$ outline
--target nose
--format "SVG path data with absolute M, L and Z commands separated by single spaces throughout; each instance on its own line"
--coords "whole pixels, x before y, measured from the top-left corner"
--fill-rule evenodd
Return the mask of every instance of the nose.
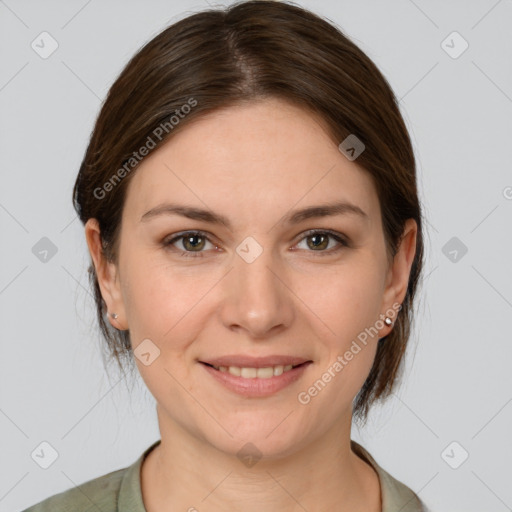
M 245 335 L 251 338 L 260 339 L 274 335 L 290 326 L 294 317 L 293 294 L 288 285 L 283 266 L 273 260 L 271 252 L 264 250 L 252 263 L 235 254 L 232 269 L 223 281 L 224 292 L 221 308 L 221 318 L 224 325 L 231 330 L 245 331 Z

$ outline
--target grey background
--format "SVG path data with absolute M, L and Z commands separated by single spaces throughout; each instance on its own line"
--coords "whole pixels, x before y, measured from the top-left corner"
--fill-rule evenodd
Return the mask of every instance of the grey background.
M 511 241 L 512 195 L 510 152 L 512 129 L 512 1 L 323 1 L 298 3 L 331 19 L 376 62 L 397 94 L 416 150 L 420 193 L 425 208 L 427 265 L 403 383 L 386 404 L 373 410 L 367 428 L 352 433 L 390 473 L 414 489 L 435 512 L 512 511 L 511 468 L 512 395 L 510 318 L 512 311 Z M 132 391 L 114 376 L 108 377 L 102 365 L 86 269 L 89 259 L 82 226 L 71 207 L 71 190 L 97 113 L 111 83 L 135 51 L 167 25 L 208 5 L 205 1 L 26 1 L 0 0 L 0 169 L 0 225 L 1 229 L 0 304 L 1 355 L 0 362 L 0 511 L 15 511 L 95 477 L 131 464 L 159 436 L 153 399 L 140 379 Z M 30 46 L 43 30 L 49 32 L 60 46 L 44 60 Z M 44 470 L 30 456 L 46 440 L 58 453 L 58 459 Z M 457 59 L 449 55 L 441 43 L 456 30 L 470 45 Z M 43 236 L 49 238 L 58 251 L 43 263 L 32 251 Z M 456 470 L 449 466 L 460 463 L 463 449 L 470 455 Z M 460 40 L 448 41 L 452 52 L 461 48 Z M 444 451 L 454 441 L 459 445 Z

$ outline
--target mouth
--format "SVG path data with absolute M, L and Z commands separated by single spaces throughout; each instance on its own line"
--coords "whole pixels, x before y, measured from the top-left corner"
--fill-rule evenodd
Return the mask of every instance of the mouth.
M 262 358 L 253 358 L 244 356 L 226 357 L 205 361 L 198 361 L 210 376 L 228 390 L 246 398 L 260 398 L 269 396 L 277 393 L 302 377 L 307 368 L 314 362 L 303 358 L 284 356 L 277 356 Z
M 213 365 L 213 364 L 202 362 L 204 364 L 218 371 L 246 379 L 269 379 L 273 377 L 277 377 L 296 368 L 300 367 L 307 364 L 312 361 L 307 361 L 302 363 L 293 365 L 292 364 L 284 365 L 277 365 L 261 367 L 255 367 L 245 366 L 243 367 L 230 365 L 230 366 Z

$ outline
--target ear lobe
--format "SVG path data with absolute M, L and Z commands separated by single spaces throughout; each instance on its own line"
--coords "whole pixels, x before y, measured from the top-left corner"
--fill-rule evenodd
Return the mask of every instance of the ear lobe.
M 118 314 L 117 318 L 113 319 L 110 314 L 108 316 L 109 320 L 114 328 L 124 330 L 121 327 L 124 321 L 124 306 L 120 289 L 116 264 L 108 261 L 104 254 L 101 239 L 101 234 L 98 221 L 94 218 L 89 218 L 85 226 L 85 234 L 88 247 L 95 269 L 96 274 L 102 297 L 106 304 L 108 312 Z

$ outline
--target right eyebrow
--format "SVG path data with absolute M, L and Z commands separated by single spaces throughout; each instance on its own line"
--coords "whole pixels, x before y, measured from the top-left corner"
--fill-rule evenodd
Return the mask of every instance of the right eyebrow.
M 230 221 L 225 216 L 211 212 L 211 211 L 195 207 L 188 206 L 169 203 L 165 203 L 157 206 L 151 209 L 142 215 L 140 222 L 145 222 L 152 218 L 162 215 L 178 215 L 189 218 L 194 220 L 198 220 L 210 223 L 223 225 L 231 230 L 232 228 Z

